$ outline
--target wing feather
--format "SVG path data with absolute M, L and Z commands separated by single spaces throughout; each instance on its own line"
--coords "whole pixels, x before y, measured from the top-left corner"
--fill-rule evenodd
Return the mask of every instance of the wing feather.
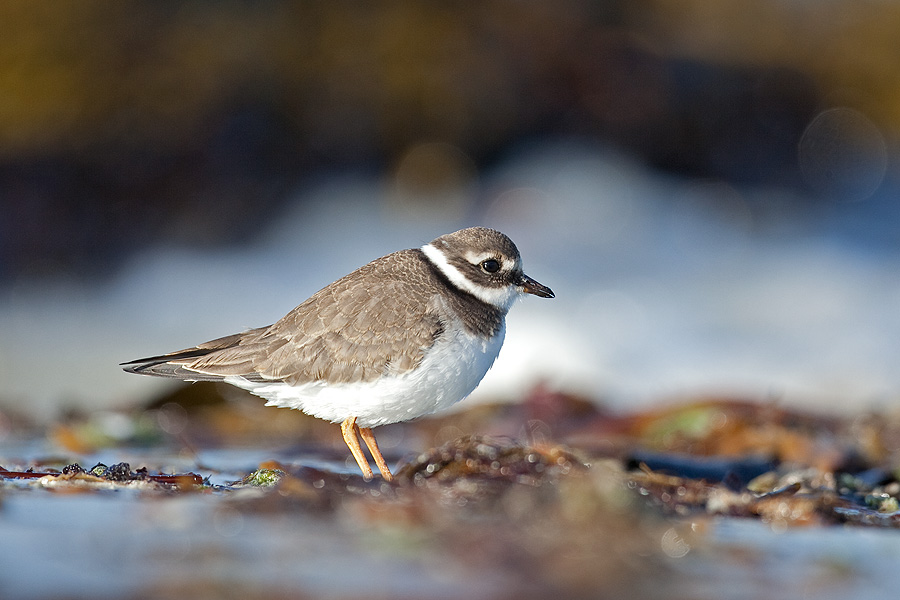
M 431 299 L 437 290 L 428 286 L 421 254 L 416 251 L 401 251 L 372 262 L 321 290 L 273 325 L 216 339 L 194 347 L 171 353 L 123 363 L 125 371 L 197 381 L 216 381 L 235 374 L 253 380 L 283 381 L 292 385 L 324 380 L 337 383 L 366 382 L 387 374 L 398 374 L 416 367 L 443 329 L 443 322 Z

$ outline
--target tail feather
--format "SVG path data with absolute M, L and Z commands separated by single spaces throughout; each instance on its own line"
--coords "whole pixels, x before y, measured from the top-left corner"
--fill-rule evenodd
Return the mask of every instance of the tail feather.
M 217 354 L 237 347 L 244 340 L 262 333 L 266 328 L 260 328 L 241 333 L 223 337 L 189 348 L 170 353 L 119 363 L 126 372 L 163 377 L 175 378 L 190 381 L 221 381 L 229 374 L 244 374 L 242 373 L 218 373 L 195 370 L 189 366 L 200 358 Z M 249 372 L 245 375 L 253 375 L 250 365 L 245 361 L 241 361 Z

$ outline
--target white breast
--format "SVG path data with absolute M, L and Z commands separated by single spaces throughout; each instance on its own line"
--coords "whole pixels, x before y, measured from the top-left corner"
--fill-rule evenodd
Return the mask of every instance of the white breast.
M 282 382 L 264 383 L 251 382 L 239 376 L 226 377 L 225 381 L 266 399 L 266 405 L 298 409 L 313 416 L 337 423 L 354 415 L 360 427 L 370 427 L 404 421 L 447 408 L 469 395 L 482 379 L 497 357 L 505 336 L 505 321 L 494 338 L 484 339 L 470 334 L 458 323 L 448 326 L 417 368 L 400 375 L 383 377 L 369 383 L 331 384 L 319 381 L 294 387 Z

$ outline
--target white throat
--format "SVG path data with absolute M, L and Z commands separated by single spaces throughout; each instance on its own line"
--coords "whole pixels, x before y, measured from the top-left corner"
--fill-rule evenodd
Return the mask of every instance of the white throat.
M 512 285 L 499 288 L 490 288 L 474 283 L 448 261 L 443 251 L 429 243 L 422 246 L 421 249 L 426 256 L 447 278 L 456 287 L 471 294 L 484 302 L 506 311 L 510 308 L 519 295 L 519 291 Z

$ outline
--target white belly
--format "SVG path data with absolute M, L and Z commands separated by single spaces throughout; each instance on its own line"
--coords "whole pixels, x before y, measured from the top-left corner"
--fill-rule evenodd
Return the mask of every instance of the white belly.
M 298 409 L 313 416 L 334 422 L 339 422 L 353 416 L 357 417 L 357 424 L 362 427 L 370 427 L 409 420 L 447 408 L 469 395 L 482 379 L 498 355 L 505 336 L 505 322 L 496 336 L 486 341 L 471 335 L 461 328 L 449 327 L 416 369 L 400 375 L 384 377 L 373 382 L 329 385 L 323 381 L 294 386 L 279 382 L 267 383 L 250 382 L 239 376 L 228 376 L 224 381 L 267 399 L 266 405 Z

